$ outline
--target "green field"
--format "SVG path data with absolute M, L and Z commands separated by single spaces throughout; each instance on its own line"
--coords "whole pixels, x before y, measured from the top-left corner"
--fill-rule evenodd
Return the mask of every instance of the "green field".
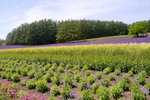
M 25 97 L 27 93 L 28 94 L 39 94 L 46 99 L 42 100 L 67 100 L 71 99 L 78 100 L 78 99 L 85 100 L 141 100 L 147 100 L 150 98 L 149 93 L 146 94 L 142 88 L 147 89 L 145 90 L 150 91 L 150 44 L 109 44 L 105 45 L 93 45 L 71 46 L 50 47 L 28 48 L 16 49 L 0 50 L 0 77 L 1 87 L 0 93 L 6 92 L 6 94 L 1 94 L 2 100 L 7 100 L 6 98 L 8 91 L 3 90 L 3 85 L 1 84 L 5 81 L 4 79 L 10 80 L 11 84 L 16 85 L 11 88 L 18 90 L 22 90 Z M 17 95 L 21 92 L 17 92 L 16 95 L 12 96 L 8 98 L 9 100 L 19 98 L 23 98 L 23 96 Z M 9 90 L 9 88 L 6 89 Z

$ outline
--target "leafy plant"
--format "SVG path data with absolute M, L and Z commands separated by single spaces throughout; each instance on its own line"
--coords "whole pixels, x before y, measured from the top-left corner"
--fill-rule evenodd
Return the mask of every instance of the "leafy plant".
M 122 88 L 121 88 L 117 86 L 113 86 L 111 89 L 111 96 L 115 99 L 117 99 L 121 97 L 121 93 L 123 92 Z
M 101 72 L 97 72 L 96 75 L 97 78 L 100 79 L 102 78 L 102 73 Z
M 38 91 L 43 93 L 47 91 L 47 82 L 43 80 L 40 80 L 36 81 L 36 88 Z
M 81 78 L 79 85 L 80 85 L 80 89 L 82 90 L 87 89 L 87 85 L 86 87 L 87 83 L 87 80 L 85 78 Z
M 86 76 L 90 76 L 91 74 L 91 70 L 86 70 L 85 72 Z
M 60 83 L 60 77 L 58 73 L 57 74 L 56 73 L 52 79 L 54 84 L 56 84 L 58 86 Z
M 97 90 L 101 85 L 98 83 L 93 83 L 92 85 L 92 89 L 95 94 Z
M 71 89 L 70 85 L 66 85 L 62 87 L 61 93 L 64 99 L 69 99 L 70 95 Z
M 26 83 L 26 87 L 29 89 L 35 89 L 36 85 L 34 80 L 31 80 Z
M 57 85 L 53 85 L 51 88 L 51 94 L 54 96 L 56 96 L 60 94 L 60 93 L 59 89 Z
M 73 86 L 72 78 L 66 75 L 64 78 L 64 82 L 66 86 L 67 85 Z
M 81 96 L 82 100 L 94 100 L 94 98 L 93 94 L 90 89 L 86 89 L 81 92 Z
M 88 82 L 92 85 L 95 81 L 95 76 L 93 75 L 91 75 L 87 77 Z
M 52 78 L 50 74 L 47 74 L 43 76 L 43 78 L 46 82 L 47 80 L 47 84 L 48 83 L 52 81 L 51 77 Z
M 107 87 L 109 86 L 110 82 L 110 80 L 108 79 L 103 79 L 102 84 Z
M 99 100 L 110 100 L 109 94 L 110 95 L 108 88 L 104 87 L 99 87 L 96 92 L 97 97 L 98 95 Z
M 20 80 L 19 75 L 17 74 L 12 74 L 11 78 L 13 82 L 14 81 L 15 82 L 19 82 Z
M 64 68 L 61 66 L 59 66 L 58 69 L 59 72 L 62 73 L 64 72 Z
M 115 80 L 115 78 L 114 74 L 110 73 L 108 76 L 109 79 L 111 80 Z
M 115 73 L 116 75 L 120 75 L 121 71 L 118 67 L 116 70 L 115 68 Z
M 110 73 L 110 69 L 111 68 L 107 67 L 103 70 L 103 73 L 108 74 Z
M 74 77 L 77 83 L 78 81 L 78 84 L 80 80 L 82 76 L 81 77 L 81 73 L 80 75 L 79 73 L 74 76 Z
M 131 71 L 129 71 L 128 74 L 129 77 L 133 76 L 133 72 Z

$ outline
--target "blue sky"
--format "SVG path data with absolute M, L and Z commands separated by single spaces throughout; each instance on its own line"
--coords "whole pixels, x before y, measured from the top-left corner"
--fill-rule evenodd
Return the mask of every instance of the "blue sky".
M 31 22 L 46 18 L 49 19 L 59 20 L 74 19 L 82 19 L 109 20 L 122 21 L 129 24 L 133 22 L 144 20 L 149 20 L 150 18 L 150 0 L 0 0 L 0 13 L 1 11 L 0 18 L 0 38 L 5 39 L 7 34 L 8 33 L 21 24 L 26 22 L 31 23 Z

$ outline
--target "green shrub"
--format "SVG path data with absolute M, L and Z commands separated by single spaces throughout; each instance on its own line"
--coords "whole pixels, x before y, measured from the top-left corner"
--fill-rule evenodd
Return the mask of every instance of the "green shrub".
M 21 72 L 22 77 L 23 76 L 27 76 L 28 70 L 26 69 L 22 69 Z
M 121 70 L 117 68 L 116 70 L 115 68 L 115 73 L 116 75 L 120 75 L 121 71 Z
M 110 73 L 110 69 L 111 68 L 107 67 L 103 70 L 103 73 L 108 74 Z
M 25 90 L 20 90 L 17 94 L 18 99 L 19 98 L 23 98 L 22 97 L 27 95 L 29 93 L 24 91 Z
M 86 65 L 84 65 L 82 69 L 83 73 L 84 72 L 90 68 Z
M 38 72 L 37 71 L 34 75 L 34 76 L 36 80 L 40 79 L 43 75 L 42 73 Z
M 90 76 L 91 74 L 91 70 L 86 70 L 85 72 L 86 76 Z
M 91 89 L 86 89 L 81 92 L 81 96 L 82 100 L 94 100 L 94 98 L 93 93 L 89 90 Z
M 61 66 L 59 66 L 58 69 L 59 72 L 62 73 L 64 72 L 64 68 Z
M 111 88 L 111 96 L 115 99 L 117 99 L 121 97 L 121 93 L 123 92 L 122 88 L 118 87 L 119 86 L 115 86 Z
M 49 100 L 59 100 L 54 96 L 49 96 Z
M 136 79 L 136 82 L 141 85 L 145 85 L 146 81 L 146 78 L 143 76 L 142 76 L 139 74 Z
M 118 86 L 124 91 L 128 91 L 129 89 L 130 82 L 128 77 L 123 77 L 123 79 L 118 82 Z
M 4 79 L 6 79 L 7 73 L 6 72 L 2 72 L 1 74 L 1 78 Z
M 26 87 L 29 89 L 35 89 L 36 85 L 34 80 L 31 80 L 26 83 Z
M 88 82 L 92 85 L 95 81 L 95 76 L 93 75 L 91 75 L 87 77 Z
M 110 96 L 109 98 L 110 92 L 109 94 L 108 88 L 104 87 L 99 87 L 96 92 L 97 97 L 98 95 L 99 100 L 110 100 Z
M 54 84 L 56 84 L 58 86 L 60 83 L 60 78 L 59 74 L 55 74 L 52 79 Z
M 56 96 L 60 94 L 59 87 L 57 85 L 53 85 L 51 88 L 51 94 L 54 96 Z
M 110 80 L 108 79 L 103 79 L 102 84 L 107 87 L 109 86 L 110 82 Z
M 110 73 L 108 76 L 109 79 L 111 80 L 115 80 L 115 77 L 113 73 Z
M 43 93 L 47 91 L 47 82 L 43 80 L 40 80 L 36 81 L 36 88 L 38 91 Z
M 144 77 L 145 78 L 148 76 L 146 71 L 145 70 L 140 72 L 140 76 Z
M 68 76 L 66 76 L 65 75 L 64 80 L 65 85 L 68 85 L 73 86 L 72 78 Z
M 20 80 L 19 75 L 17 74 L 12 74 L 11 78 L 13 82 L 14 81 L 15 82 L 19 82 Z
M 62 87 L 61 93 L 62 95 L 65 100 L 68 99 L 69 99 L 70 95 L 71 89 L 70 85 L 66 85 Z
M 97 90 L 101 85 L 98 83 L 93 83 L 92 85 L 92 89 L 95 94 Z
M 77 83 L 79 83 L 80 80 L 82 76 L 81 77 L 81 73 L 80 75 L 79 73 L 74 76 L 74 77 Z
M 97 72 L 96 75 L 97 78 L 100 79 L 102 78 L 102 73 L 101 72 Z
M 51 79 L 51 75 L 47 74 L 43 76 L 43 78 L 46 82 L 47 80 L 47 84 L 48 83 L 52 81 Z
M 132 84 L 131 85 L 131 89 L 130 87 L 131 91 L 131 95 L 133 99 L 134 100 L 146 100 L 145 96 L 141 91 L 139 87 L 136 86 L 138 85 Z
M 25 80 L 21 80 L 20 85 L 22 86 L 26 86 L 27 81 Z
M 80 85 L 80 89 L 83 90 L 87 88 L 86 84 L 87 86 L 87 82 L 85 78 L 81 78 L 79 85 Z
M 147 88 L 150 93 L 150 83 L 147 83 L 145 87 Z
M 128 74 L 129 77 L 133 76 L 133 72 L 131 71 L 129 71 Z
M 6 79 L 9 79 L 7 80 L 11 79 L 11 75 L 13 75 L 11 73 L 7 73 L 6 75 Z
M 28 78 L 34 78 L 35 71 L 33 70 L 30 71 L 26 74 L 30 77 Z

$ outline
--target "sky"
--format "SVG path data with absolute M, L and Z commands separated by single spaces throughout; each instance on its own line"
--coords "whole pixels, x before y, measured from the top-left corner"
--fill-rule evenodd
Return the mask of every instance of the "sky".
M 43 19 L 63 20 L 72 19 L 81 19 L 98 20 L 113 21 L 111 20 L 118 21 L 122 21 L 128 24 L 130 24 L 137 21 L 149 20 L 150 18 L 150 0 L 0 0 L 0 39 L 5 39 L 8 33 L 12 31 L 15 28 L 24 23 L 29 23 Z

